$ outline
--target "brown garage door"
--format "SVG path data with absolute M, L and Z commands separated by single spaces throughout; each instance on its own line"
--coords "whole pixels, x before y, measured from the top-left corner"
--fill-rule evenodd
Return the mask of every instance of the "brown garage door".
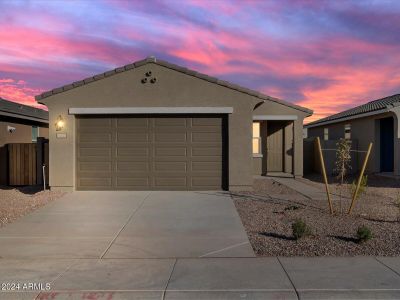
M 146 116 L 124 117 L 82 117 L 77 117 L 77 141 L 76 186 L 78 190 L 215 190 L 226 189 L 226 144 L 226 120 L 224 116 L 162 116 L 152 117 Z

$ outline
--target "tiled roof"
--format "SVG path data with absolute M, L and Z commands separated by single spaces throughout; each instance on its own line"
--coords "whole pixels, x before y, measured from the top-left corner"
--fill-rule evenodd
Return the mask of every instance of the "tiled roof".
M 142 66 L 149 63 L 153 63 L 170 69 L 214 83 L 253 96 L 257 97 L 263 100 L 273 101 L 281 104 L 307 113 L 311 115 L 313 111 L 303 107 L 278 99 L 244 87 L 213 77 L 170 63 L 166 61 L 160 60 L 153 57 L 150 57 L 124 66 L 78 81 L 72 83 L 43 93 L 34 97 L 37 101 L 68 90 L 79 87 L 94 81 L 100 80 L 113 75 L 138 67 Z
M 313 127 L 321 123 L 330 122 L 330 123 L 335 122 L 340 122 L 342 119 L 347 118 L 356 117 L 361 114 L 377 111 L 395 106 L 400 103 L 400 94 L 396 94 L 391 96 L 371 101 L 367 103 L 350 109 L 330 116 L 317 120 L 306 125 L 305 127 Z
M 28 117 L 32 118 L 41 119 L 45 122 L 47 122 L 49 118 L 49 115 L 47 111 L 37 108 L 30 106 L 25 105 L 10 101 L 0 98 L 0 114 L 2 113 L 1 112 L 13 114 L 21 116 L 21 118 Z

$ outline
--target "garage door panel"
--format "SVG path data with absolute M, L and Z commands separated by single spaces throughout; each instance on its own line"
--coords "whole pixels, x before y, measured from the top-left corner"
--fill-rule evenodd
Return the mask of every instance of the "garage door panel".
M 168 117 L 164 118 L 154 118 L 154 122 L 156 130 L 161 128 L 168 127 L 177 127 L 186 128 L 187 126 L 187 122 L 186 118 L 175 118 Z
M 155 142 L 166 142 L 170 143 L 171 142 L 186 142 L 187 140 L 187 136 L 186 132 L 180 133 L 175 132 L 165 133 L 159 133 L 157 132 L 154 134 L 155 138 Z
M 122 142 L 148 142 L 149 140 L 149 135 L 146 133 L 141 132 L 137 132 L 131 133 L 133 132 L 126 133 L 122 132 L 118 132 L 116 136 L 117 137 L 116 141 L 117 143 Z
M 106 142 L 111 142 L 112 140 L 112 134 L 110 133 L 81 133 L 79 136 L 78 142 L 82 142 L 86 143 L 91 142 L 95 142 L 102 141 L 103 143 Z
M 222 183 L 220 174 L 216 174 L 216 176 L 198 177 L 192 177 L 192 185 L 193 187 L 202 188 L 214 187 L 216 182 Z
M 191 149 L 192 155 L 192 156 L 196 157 L 201 156 L 222 156 L 222 149 L 219 147 L 195 147 Z
M 154 162 L 154 171 L 175 171 L 186 172 L 187 170 L 187 162 L 184 161 L 180 162 L 174 161 L 176 162 L 166 161 L 164 162 L 160 161 L 156 161 L 158 162 Z
M 79 147 L 78 154 L 80 156 L 99 156 L 106 157 L 111 156 L 111 149 L 107 147 L 108 148 L 96 147 L 81 147 L 80 149 Z
M 102 163 L 107 162 L 112 163 L 112 159 L 111 157 L 93 156 L 85 156 L 78 158 L 78 159 L 80 163 L 90 162 L 97 163 Z
M 198 117 L 189 116 L 175 117 L 131 117 L 102 118 L 94 119 L 78 118 L 77 135 L 77 189 L 88 190 L 209 190 L 221 189 L 223 185 L 223 123 L 221 117 L 202 116 Z
M 166 157 L 175 156 L 186 156 L 187 154 L 187 148 L 185 147 L 156 147 L 155 150 L 155 156 L 159 157 L 168 156 Z
M 112 165 L 112 163 L 110 162 L 80 162 L 79 165 L 78 171 L 82 172 L 89 171 L 111 171 Z
M 214 142 L 221 143 L 221 134 L 219 133 L 211 133 L 197 132 L 193 132 L 192 135 L 192 142 Z
M 93 188 L 104 189 L 112 187 L 112 183 L 111 178 L 83 178 L 79 180 L 78 187 L 85 189 L 86 188 Z
M 116 177 L 116 183 L 117 187 L 148 187 L 149 185 L 150 180 L 149 178 L 145 176 L 137 177 L 118 177 L 120 176 Z
M 207 117 L 201 118 L 203 117 L 199 117 L 197 118 L 193 118 L 192 121 L 192 126 L 212 126 L 221 127 L 222 123 L 222 119 L 218 117 L 210 118 L 211 117 Z
M 128 157 L 132 157 L 132 156 L 141 158 L 150 156 L 149 155 L 149 149 L 145 146 L 147 145 L 141 145 L 138 147 L 123 147 L 119 146 L 116 150 L 117 159 L 118 158 L 127 156 Z
M 221 127 L 207 126 L 203 126 L 201 127 L 192 127 L 192 132 L 207 133 L 216 133 L 221 134 L 222 132 Z
M 117 162 L 116 166 L 116 170 L 117 172 L 121 171 L 138 172 L 148 172 L 149 170 L 148 163 L 139 161 L 140 162 Z
M 139 118 L 141 117 L 132 118 L 126 117 L 128 118 L 120 118 L 116 119 L 116 125 L 118 128 L 123 130 L 127 128 L 130 129 L 136 129 L 138 128 L 142 130 L 145 128 L 148 128 L 150 125 L 150 120 L 147 118 Z
M 187 131 L 187 128 L 185 127 L 167 126 L 163 127 L 155 128 L 153 129 L 156 134 L 156 135 L 169 134 L 173 134 L 178 133 L 182 135 L 186 135 Z
M 206 161 L 199 161 L 197 162 L 192 162 L 191 167 L 192 165 L 192 170 L 193 172 L 200 171 L 213 172 L 214 170 L 218 170 L 221 163 L 221 161 L 212 161 L 214 162 Z
M 156 176 L 155 179 L 155 187 L 186 187 L 187 181 L 187 180 L 186 176 L 175 177 L 167 176 Z

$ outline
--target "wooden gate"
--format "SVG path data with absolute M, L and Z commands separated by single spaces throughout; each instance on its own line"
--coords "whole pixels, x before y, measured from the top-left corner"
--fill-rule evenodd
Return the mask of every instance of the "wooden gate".
M 36 144 L 27 144 L 20 143 L 16 144 L 8 144 L 9 164 L 9 185 L 15 186 L 18 185 L 36 185 Z
M 37 143 L 16 143 L 7 145 L 8 185 L 12 186 L 33 185 L 38 185 L 43 184 L 43 164 L 45 168 L 46 183 L 48 183 L 48 160 L 49 162 L 48 140 L 39 137 Z

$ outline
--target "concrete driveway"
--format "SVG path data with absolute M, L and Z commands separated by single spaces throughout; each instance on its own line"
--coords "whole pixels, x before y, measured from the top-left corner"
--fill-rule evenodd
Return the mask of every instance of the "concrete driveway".
M 232 200 L 228 193 L 218 192 L 74 192 L 0 229 L 0 258 L 160 258 L 197 257 L 254 257 L 254 254 Z

